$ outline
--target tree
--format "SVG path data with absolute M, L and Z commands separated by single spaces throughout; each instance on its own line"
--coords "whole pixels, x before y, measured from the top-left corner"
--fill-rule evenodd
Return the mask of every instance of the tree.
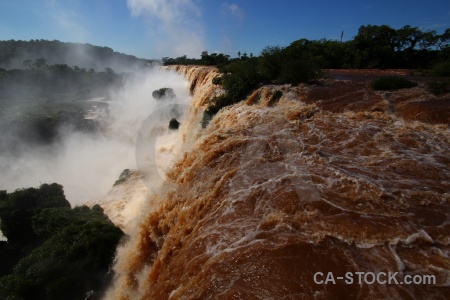
M 443 34 L 437 36 L 436 39 L 436 46 L 438 50 L 444 50 L 444 49 L 449 47 L 450 45 L 450 28 L 447 28 Z
M 36 59 L 34 64 L 34 68 L 35 66 L 38 69 L 42 69 L 45 65 L 46 67 L 46 60 L 42 58 L 38 59 Z
M 358 33 L 353 40 L 353 44 L 356 49 L 362 50 L 367 52 L 367 60 L 362 67 L 387 67 L 393 63 L 395 50 L 398 49 L 398 36 L 395 30 L 386 25 L 376 26 L 378 25 L 363 25 L 358 29 Z
M 269 46 L 264 48 L 261 52 L 260 59 L 260 68 L 261 72 L 265 78 L 266 81 L 268 81 L 279 76 L 281 71 L 281 66 L 283 59 L 283 49 L 279 46 Z
M 32 61 L 29 59 L 23 61 L 23 65 L 28 69 L 31 69 L 32 65 Z
M 176 119 L 177 118 L 173 118 L 169 121 L 169 125 L 168 128 L 172 130 L 177 130 L 179 128 L 180 124 Z
M 91 208 L 84 206 L 71 208 L 64 196 L 62 186 L 55 183 L 41 185 L 39 189 L 33 188 L 18 190 L 10 194 L 0 190 L 0 209 L 1 227 L 8 239 L 8 243 L 0 242 L 0 256 L 2 263 L 0 270 L 0 299 L 81 299 L 86 297 L 86 293 L 94 293 L 93 298 L 100 298 L 102 289 L 107 286 L 112 276 L 109 270 L 119 241 L 123 235 L 122 231 L 111 223 L 104 213 L 102 208 L 97 205 Z M 18 240 L 17 235 L 24 236 L 24 233 L 34 239 Z M 10 216 L 27 217 L 20 220 L 25 222 L 19 223 Z M 10 228 L 12 221 L 16 227 L 11 232 Z
M 161 100 L 166 99 L 170 100 L 176 98 L 176 94 L 174 93 L 173 89 L 165 87 L 163 88 L 161 88 L 152 92 L 152 97 L 157 100 Z
M 32 188 L 17 190 L 6 197 L 4 193 L 0 201 L 0 229 L 8 239 L 8 242 L 21 247 L 35 241 L 37 237 L 32 228 L 31 220 L 33 215 L 37 210 L 52 207 L 70 207 L 70 203 L 65 198 L 62 186 L 55 183 L 51 184 L 44 184 L 38 189 Z

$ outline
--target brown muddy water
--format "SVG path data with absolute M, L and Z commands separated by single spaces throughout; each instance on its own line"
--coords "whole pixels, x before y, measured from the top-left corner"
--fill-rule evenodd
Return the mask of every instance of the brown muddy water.
M 107 299 L 413 299 L 447 299 L 450 292 L 450 133 L 450 100 L 448 95 L 437 97 L 427 92 L 423 82 L 414 88 L 378 93 L 369 88 L 369 79 L 353 79 L 349 72 L 345 78 L 331 76 L 316 86 L 265 86 L 255 92 L 245 101 L 221 111 L 169 171 L 161 188 L 148 199 L 149 208 L 127 244 L 119 249 L 115 267 L 116 279 L 108 294 Z M 195 107 L 203 108 L 209 98 L 221 91 L 210 82 L 217 74 L 214 68 L 192 67 L 171 67 L 189 80 Z M 357 272 L 396 274 L 396 281 L 370 283 L 371 276 L 359 284 Z M 400 284 L 407 276 L 420 279 L 422 275 L 434 275 L 435 284 Z M 272 96 L 278 89 L 284 94 L 275 104 Z M 349 274 L 353 276 L 353 284 L 337 278 Z M 334 276 L 335 281 L 324 282 L 329 273 Z

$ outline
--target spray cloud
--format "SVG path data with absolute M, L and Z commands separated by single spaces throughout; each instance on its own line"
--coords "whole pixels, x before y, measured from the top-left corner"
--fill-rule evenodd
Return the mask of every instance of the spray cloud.
M 179 56 L 186 55 L 190 57 L 197 57 L 205 49 L 204 36 L 204 31 L 200 20 L 201 16 L 201 9 L 191 0 L 128 0 L 127 3 L 133 16 L 137 17 L 142 16 L 146 18 L 150 26 L 154 31 L 150 33 L 156 41 L 158 54 L 162 56 Z
M 126 168 L 135 168 L 135 144 L 138 131 L 144 119 L 162 104 L 151 97 L 152 91 L 164 87 L 171 87 L 177 96 L 177 101 L 188 103 L 189 97 L 187 83 L 180 75 L 170 72 L 153 69 L 129 79 L 125 83 L 123 88 L 110 96 L 109 105 L 109 116 L 102 120 L 106 129 L 101 133 L 95 134 L 76 131 L 72 128 L 66 127 L 60 129 L 62 139 L 57 143 L 45 146 L 33 147 L 22 146 L 19 152 L 5 151 L 0 154 L 0 167 L 5 175 L 0 183 L 0 189 L 12 191 L 18 188 L 37 186 L 42 183 L 56 182 L 63 185 L 67 199 L 74 205 L 98 199 L 108 192 L 119 175 Z M 14 144 L 14 136 L 3 133 L 2 139 L 8 139 Z M 99 98 L 93 101 L 106 101 Z

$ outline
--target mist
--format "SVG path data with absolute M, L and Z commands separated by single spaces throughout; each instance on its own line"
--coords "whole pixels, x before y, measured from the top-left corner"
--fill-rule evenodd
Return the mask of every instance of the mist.
M 205 50 L 205 30 L 201 20 L 202 11 L 200 7 L 196 1 L 188 0 L 179 1 L 157 0 L 127 0 L 128 7 L 134 17 L 144 17 L 149 25 L 149 30 L 153 36 L 156 42 L 156 51 L 161 57 L 170 56 L 179 56 L 186 55 L 189 57 L 197 57 L 201 52 Z
M 40 59 L 44 59 L 48 65 L 63 64 L 71 67 L 75 67 L 100 71 L 110 68 L 117 72 L 134 72 L 141 71 L 149 66 L 157 64 L 157 60 L 144 59 L 114 51 L 110 47 L 96 46 L 86 43 L 81 43 L 63 42 L 56 40 L 51 41 L 45 40 L 13 41 L 0 41 L 0 46 L 9 49 L 10 54 L 0 58 L 0 68 L 11 69 L 23 69 L 28 67 L 24 62 L 28 60 L 33 61 Z
M 58 129 L 59 135 L 58 141 L 48 145 L 30 146 L 23 143 L 18 151 L 3 151 L 0 155 L 0 167 L 3 172 L 3 178 L 0 182 L 0 189 L 11 192 L 19 188 L 34 187 L 44 183 L 56 182 L 63 185 L 66 197 L 74 206 L 90 201 L 94 201 L 101 198 L 110 190 L 122 171 L 127 168 L 136 169 L 135 152 L 135 144 L 138 131 L 144 119 L 160 106 L 167 105 L 167 101 L 158 101 L 152 98 L 152 91 L 164 87 L 168 87 L 173 89 L 177 97 L 173 102 L 187 104 L 190 100 L 187 81 L 180 75 L 173 72 L 164 71 L 154 68 L 149 71 L 139 73 L 126 79 L 122 87 L 104 92 L 109 98 L 98 98 L 93 101 L 102 101 L 108 103 L 108 109 L 91 112 L 94 116 L 98 113 L 97 119 L 100 124 L 101 130 L 94 132 L 84 132 L 76 130 L 69 126 L 63 126 Z M 15 138 L 13 134 L 0 133 L 3 144 L 21 144 Z

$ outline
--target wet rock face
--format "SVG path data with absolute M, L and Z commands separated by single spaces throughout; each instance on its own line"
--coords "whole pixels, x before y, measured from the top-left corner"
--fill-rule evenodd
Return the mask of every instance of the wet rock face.
M 327 81 L 322 86 L 264 87 L 246 101 L 223 110 L 215 117 L 196 144 L 169 171 L 161 192 L 154 196 L 152 201 L 161 205 L 145 217 L 129 245 L 123 249 L 115 269 L 118 277 L 112 293 L 117 297 L 151 299 L 281 299 L 307 299 L 378 298 L 445 299 L 449 293 L 450 263 L 450 135 L 447 123 L 440 125 L 402 120 L 399 114 L 414 115 L 400 109 L 405 105 L 430 101 L 430 95 L 420 88 L 385 93 L 368 90 L 365 81 Z M 356 272 L 397 273 L 396 280 L 401 282 L 405 276 L 434 275 L 437 284 L 358 284 Z M 338 276 L 353 275 L 353 284 L 337 279 L 335 284 L 319 284 L 313 281 L 317 272 Z M 280 100 L 272 105 L 268 105 L 277 89 L 283 92 Z

